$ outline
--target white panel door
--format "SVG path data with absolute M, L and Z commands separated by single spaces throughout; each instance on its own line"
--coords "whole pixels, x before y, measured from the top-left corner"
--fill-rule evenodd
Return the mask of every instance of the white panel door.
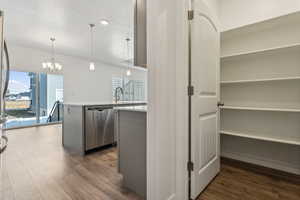
M 191 129 L 192 133 L 191 137 L 192 141 L 191 147 L 192 157 L 192 161 L 194 164 L 194 169 L 191 175 L 191 194 L 192 198 L 196 198 L 217 174 L 220 170 L 219 143 L 219 113 L 217 104 L 219 99 L 219 65 L 220 37 L 215 18 L 211 11 L 202 0 L 195 0 L 193 5 L 194 9 L 194 17 L 192 21 L 191 34 L 191 53 L 192 65 L 191 69 L 192 73 L 192 84 L 194 87 L 194 95 L 192 96 L 191 111 Z

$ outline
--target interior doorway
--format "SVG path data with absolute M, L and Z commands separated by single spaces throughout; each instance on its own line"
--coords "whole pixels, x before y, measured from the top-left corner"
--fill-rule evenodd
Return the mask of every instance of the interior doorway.
M 189 69 L 189 107 L 189 160 L 188 164 L 189 182 L 189 199 L 195 199 L 220 171 L 220 144 L 219 127 L 220 121 L 218 104 L 220 97 L 220 69 L 219 62 L 220 40 L 220 32 L 217 23 L 217 18 L 208 6 L 202 0 L 192 2 L 188 17 L 189 23 Z

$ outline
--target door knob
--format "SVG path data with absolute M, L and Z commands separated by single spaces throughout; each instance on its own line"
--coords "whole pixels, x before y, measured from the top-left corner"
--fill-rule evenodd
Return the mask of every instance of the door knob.
M 218 102 L 217 106 L 219 107 L 223 107 L 224 105 L 224 103 L 222 102 Z

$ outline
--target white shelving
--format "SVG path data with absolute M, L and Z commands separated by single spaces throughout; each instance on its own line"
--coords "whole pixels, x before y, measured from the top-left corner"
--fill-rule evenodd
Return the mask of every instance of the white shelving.
M 254 82 L 250 84 L 241 83 L 231 84 L 223 84 L 221 88 L 221 101 L 225 103 L 226 106 L 249 107 L 262 108 L 287 109 L 300 109 L 300 90 L 299 88 L 300 84 L 300 79 L 298 80 L 280 81 L 258 82 Z
M 247 133 L 241 133 L 230 131 L 221 130 L 223 131 L 219 132 L 224 135 L 227 135 L 240 137 L 253 139 L 267 141 L 281 143 L 295 145 L 299 145 L 300 147 L 300 140 L 299 142 L 295 141 L 279 139 L 267 137 L 259 136 L 254 136 L 253 134 Z
M 261 79 L 245 80 L 239 80 L 225 81 L 221 81 L 221 84 L 228 84 L 245 83 L 249 83 L 262 82 L 277 81 L 281 81 L 296 80 L 300 80 L 300 76 L 296 76 L 298 77 L 291 77 L 275 78 Z
M 237 57 L 226 59 L 221 59 L 221 78 L 223 85 L 233 83 L 249 83 L 270 82 L 289 81 L 298 80 L 300 76 L 300 69 L 299 65 L 300 61 L 300 47 L 298 48 L 291 48 L 283 49 L 280 51 L 274 51 L 270 53 L 258 54 L 254 54 L 246 56 Z
M 300 43 L 298 43 L 289 45 L 274 47 L 270 48 L 262 49 L 251 51 L 240 52 L 227 55 L 223 55 L 222 54 L 221 59 L 227 59 L 235 57 L 245 56 L 249 55 L 258 54 L 269 53 L 279 51 L 286 50 L 284 49 L 300 48 Z
M 223 39 L 224 37 L 227 38 L 234 37 L 238 35 L 247 33 L 251 33 L 255 31 L 259 31 L 263 30 L 272 26 L 279 26 L 282 24 L 291 23 L 296 22 L 300 20 L 300 12 L 298 11 L 296 12 L 295 12 L 280 16 L 273 18 L 268 19 L 255 23 L 253 23 L 238 27 L 231 29 L 225 30 L 221 32 Z
M 221 134 L 233 137 L 222 137 L 221 144 L 221 152 L 233 159 L 238 159 L 242 160 L 246 158 L 255 164 L 262 164 L 267 167 L 276 166 L 277 169 L 300 174 L 300 67 L 300 26 L 298 26 L 300 19 L 300 12 L 296 12 L 291 14 L 230 30 L 221 33 L 221 101 L 226 105 L 221 108 Z
M 272 108 L 256 107 L 245 107 L 241 106 L 243 107 L 233 106 L 224 106 L 220 108 L 222 109 L 239 110 L 257 111 L 263 111 L 280 112 L 293 112 L 300 113 L 300 109 L 293 109 L 277 108 Z
M 296 45 L 300 43 L 299 32 L 300 34 L 300 27 L 296 26 L 300 19 L 300 11 L 292 14 L 258 23 L 223 32 L 221 35 L 221 40 L 223 47 L 221 47 L 221 53 L 222 57 L 226 57 L 237 56 L 245 54 L 259 53 L 264 52 L 280 49 Z

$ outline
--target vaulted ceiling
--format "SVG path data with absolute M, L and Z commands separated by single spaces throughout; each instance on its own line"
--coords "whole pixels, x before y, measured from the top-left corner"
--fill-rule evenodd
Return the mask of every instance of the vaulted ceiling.
M 56 37 L 56 52 L 62 54 L 76 56 L 83 58 L 90 58 L 90 32 L 88 24 L 92 23 L 96 23 L 95 32 L 95 60 L 116 64 L 121 64 L 128 58 L 125 38 L 129 37 L 132 38 L 133 34 L 133 0 L 1 0 L 0 9 L 4 11 L 5 19 L 5 36 L 9 42 L 29 47 L 50 51 L 50 37 Z M 103 18 L 110 22 L 109 26 L 104 26 L 99 23 Z M 132 56 L 133 47 L 131 39 L 130 46 L 130 55 Z

